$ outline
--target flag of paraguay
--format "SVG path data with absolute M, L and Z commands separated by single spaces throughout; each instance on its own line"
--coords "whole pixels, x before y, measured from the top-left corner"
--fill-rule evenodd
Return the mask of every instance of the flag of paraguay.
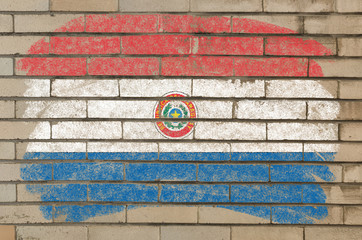
M 125 222 L 155 222 L 188 223 L 196 220 L 200 223 L 275 223 L 308 224 L 333 222 L 332 214 L 341 214 L 341 209 L 327 205 L 331 187 L 329 183 L 341 181 L 341 166 L 327 164 L 339 158 L 339 145 L 321 142 L 338 140 L 336 124 L 314 121 L 316 114 L 325 114 L 326 118 L 332 120 L 338 118 L 339 104 L 326 106 L 324 112 L 314 113 L 306 109 L 319 103 L 312 98 L 326 99 L 335 97 L 328 81 L 317 79 L 323 76 L 321 66 L 309 57 L 329 55 L 333 52 L 318 41 L 289 36 L 297 32 L 268 21 L 262 22 L 249 17 L 172 15 L 117 15 L 89 15 L 75 19 L 56 30 L 54 34 L 34 43 L 29 52 L 32 56 L 17 59 L 17 74 L 29 76 L 29 91 L 40 92 L 49 80 L 51 92 L 46 98 L 27 101 L 21 114 L 25 118 L 41 118 L 29 134 L 30 140 L 17 144 L 17 157 L 28 161 L 20 166 L 20 174 L 25 183 L 18 185 L 19 202 L 41 202 L 39 210 L 45 218 L 60 222 Z

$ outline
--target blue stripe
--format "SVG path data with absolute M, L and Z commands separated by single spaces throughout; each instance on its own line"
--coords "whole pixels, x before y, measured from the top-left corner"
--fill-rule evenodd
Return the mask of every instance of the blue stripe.
M 123 163 L 54 163 L 54 180 L 123 180 Z
M 183 202 L 185 203 L 190 202 L 229 202 L 229 185 L 162 185 L 161 190 L 160 202 Z
M 319 206 L 315 207 L 309 206 L 292 206 L 294 207 L 286 206 L 280 206 L 276 207 L 272 207 L 272 223 L 293 224 L 312 224 L 316 223 L 316 220 L 321 220 L 325 219 L 328 215 L 328 208 L 324 206 Z
M 84 152 L 28 152 L 22 157 L 25 159 L 30 159 L 49 160 L 79 160 L 86 159 L 86 153 Z
M 269 167 L 266 165 L 238 165 L 220 164 L 216 165 L 208 164 L 199 164 L 198 179 L 199 181 L 210 182 L 229 182 L 233 181 L 246 182 L 267 182 L 269 179 Z
M 230 160 L 230 153 L 226 152 L 161 152 L 160 155 L 160 160 L 173 160 L 192 161 L 225 161 Z
M 305 152 L 304 155 L 304 161 L 325 161 L 327 162 L 334 161 L 337 153 L 335 152 L 323 152 L 316 154 L 318 153 L 310 152 Z
M 83 206 L 75 205 L 66 205 L 64 206 L 56 206 L 55 208 L 54 217 L 56 221 L 58 217 L 59 218 L 62 218 L 62 222 L 82 222 L 87 220 L 90 218 L 107 215 L 116 213 L 121 212 L 125 210 L 125 206 L 119 205 L 87 205 Z M 121 221 L 121 219 L 118 220 Z
M 36 185 L 26 185 L 26 189 L 31 193 L 36 194 L 40 194 L 41 198 L 41 200 L 45 202 L 54 201 L 66 202 L 69 201 L 86 201 L 87 199 L 87 185 L 83 184 L 62 184 L 46 185 L 42 185 L 38 184 Z
M 294 185 L 276 184 L 274 185 L 231 185 L 231 202 L 244 203 L 302 203 L 302 185 Z
M 88 155 L 88 159 L 95 160 L 157 160 L 158 158 L 158 153 L 156 152 L 89 152 Z
M 303 160 L 303 153 L 301 152 L 235 152 L 231 153 L 231 160 L 234 161 L 299 161 Z
M 271 214 L 271 210 L 270 207 L 260 206 L 235 206 L 219 205 L 221 206 L 216 206 L 218 207 L 242 213 L 244 213 L 258 217 L 265 219 L 270 219 Z
M 131 184 L 89 184 L 89 201 L 102 201 L 123 202 L 157 202 L 158 198 L 158 187 L 155 185 Z
M 308 184 L 303 185 L 303 203 L 325 203 L 327 198 L 325 193 L 321 186 L 316 184 Z
M 328 166 L 318 165 L 271 165 L 271 181 L 274 182 L 315 182 L 319 180 L 316 177 L 321 179 L 327 182 L 333 182 L 335 179 L 334 175 L 330 171 Z
M 126 166 L 126 180 L 131 181 L 196 181 L 196 165 L 192 164 L 153 164 L 141 163 L 139 164 L 130 164 Z

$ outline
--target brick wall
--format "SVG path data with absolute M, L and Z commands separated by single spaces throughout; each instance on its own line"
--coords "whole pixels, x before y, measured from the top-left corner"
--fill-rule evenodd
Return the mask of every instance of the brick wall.
M 362 239 L 362 37 L 362 2 L 357 0 L 46 0 L 0 0 L 0 240 L 56 239 L 83 240 L 116 239 L 195 240 L 286 239 L 291 240 Z

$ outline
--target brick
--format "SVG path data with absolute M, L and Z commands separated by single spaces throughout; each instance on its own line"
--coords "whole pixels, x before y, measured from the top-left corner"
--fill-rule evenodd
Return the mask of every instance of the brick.
M 167 76 L 233 76 L 233 59 L 230 57 L 163 57 L 162 60 L 162 75 Z
M 231 22 L 230 17 L 224 16 L 202 16 L 180 15 L 159 15 L 159 24 L 158 31 L 168 33 L 231 33 Z
M 0 159 L 14 159 L 15 152 L 14 143 L 8 142 L 1 142 L 0 145 Z
M 360 1 L 358 0 L 336 0 L 336 6 L 337 12 L 362 12 L 362 5 Z
M 191 95 L 191 87 L 192 79 L 156 79 L 158 80 L 152 79 L 119 79 L 120 93 L 120 97 L 137 97 L 141 96 L 146 97 L 159 97 L 163 96 L 168 93 L 176 90 L 183 93 L 187 95 Z
M 198 139 L 236 140 L 265 140 L 266 136 L 266 131 L 264 123 L 250 123 L 228 122 L 198 122 L 195 131 L 195 138 Z
M 362 71 L 360 67 L 362 63 L 362 60 L 358 59 L 342 59 L 334 60 L 318 59 L 314 59 L 315 63 L 313 67 L 312 64 L 309 69 L 309 76 L 312 77 L 316 77 L 320 76 L 318 72 L 322 71 L 322 76 L 329 77 L 362 77 Z
M 343 141 L 362 141 L 362 124 L 360 123 L 345 123 L 340 125 L 340 139 Z
M 18 226 L 17 229 L 17 235 L 18 239 L 28 239 L 51 240 L 59 240 L 68 239 L 87 240 L 87 226 Z
M 13 75 L 13 59 L 9 58 L 0 58 L 0 75 L 4 75 L 8 76 L 9 75 Z
M 113 121 L 109 122 L 89 122 L 83 121 L 85 122 L 59 122 L 52 125 L 52 138 L 57 139 L 122 139 L 122 126 L 121 122 L 117 122 Z
M 189 9 L 189 2 L 186 0 L 166 0 L 168 1 L 162 0 L 119 0 L 120 10 L 122 12 L 187 12 Z
M 308 101 L 308 119 L 319 120 L 362 120 L 362 112 L 359 110 L 362 109 L 362 102 L 338 102 L 316 101 Z
M 51 37 L 50 40 L 51 45 L 50 46 L 50 53 L 59 54 L 61 55 L 64 54 L 119 54 L 121 50 L 121 42 L 119 37 Z
M 18 181 L 23 179 L 20 176 L 20 165 L 18 164 L 0 164 L 1 168 L 0 172 L 1 174 L 0 181 Z
M 10 122 L 4 121 L 0 123 L 0 131 L 1 139 L 49 139 L 50 137 L 50 126 L 49 122 Z
M 304 203 L 322 203 L 343 204 L 361 204 L 362 200 L 362 190 L 361 186 L 357 185 L 334 185 L 304 185 L 303 190 L 304 195 L 303 200 Z M 323 197 L 319 194 L 323 192 Z
M 338 124 L 308 123 L 268 123 L 268 140 L 338 140 Z
M 354 16 L 334 15 L 332 16 L 306 16 L 305 18 L 304 25 L 305 33 L 310 34 L 360 34 L 362 31 L 358 28 L 353 27 L 360 25 L 362 21 L 362 16 Z
M 205 202 L 229 202 L 229 185 L 210 185 L 190 184 L 186 185 L 184 184 L 172 185 L 168 184 L 160 186 L 161 191 L 160 196 L 160 202 L 173 203 L 189 203 L 200 202 L 198 203 Z
M 0 202 L 15 202 L 16 200 L 16 185 L 14 184 L 1 184 L 0 187 Z
M 88 101 L 88 117 L 91 118 L 153 118 L 153 110 L 157 103 L 156 101 L 106 101 L 98 100 L 96 101 Z
M 214 224 L 261 224 L 270 223 L 270 208 L 262 206 L 199 206 L 199 223 Z M 247 214 L 251 212 L 254 213 L 260 213 L 259 217 Z M 260 217 L 264 212 L 266 218 Z
M 271 182 L 342 182 L 342 166 L 326 165 L 271 165 L 270 170 L 270 174 Z
M 54 222 L 60 223 L 63 222 L 71 222 L 104 223 L 125 223 L 125 217 L 126 213 L 125 212 L 126 206 L 120 205 L 62 205 L 60 206 L 54 206 Z
M 46 202 L 85 202 L 87 199 L 87 185 L 83 184 L 17 184 L 17 190 L 18 202 L 33 202 L 37 201 Z
M 14 112 L 14 101 L 0 101 L 0 118 L 11 118 L 15 117 Z
M 193 103 L 196 105 L 197 109 L 197 117 L 200 118 L 222 118 L 231 119 L 232 117 L 232 107 L 233 103 L 231 101 L 225 102 L 227 101 L 194 101 Z
M 332 38 L 307 38 L 285 37 L 270 37 L 266 39 L 265 51 L 266 55 L 276 55 L 309 56 L 315 56 L 336 55 L 336 40 Z
M 348 165 L 344 166 L 344 182 L 362 182 L 362 166 L 358 165 Z
M 342 99 L 362 99 L 362 82 L 357 80 L 342 80 L 344 81 L 340 81 L 339 88 L 339 97 Z
M 48 54 L 49 52 L 49 41 L 48 37 L 34 36 L 1 36 L 0 39 L 0 53 L 3 54 Z M 33 43 L 36 42 L 35 44 Z
M 117 240 L 121 235 L 124 240 L 146 239 L 153 240 L 159 240 L 159 227 L 155 226 L 89 226 L 89 240 L 102 240 L 105 238 L 108 240 Z
M 299 143 L 231 143 L 231 160 L 234 161 L 295 161 L 299 161 L 303 160 L 303 145 Z
M 183 239 L 194 240 L 202 239 L 217 240 L 230 239 L 230 227 L 212 226 L 161 226 L 161 240 L 169 240 L 167 239 L 179 240 Z
M 109 142 L 92 142 L 87 144 L 88 159 L 115 160 L 158 160 L 158 145 L 155 143 L 146 143 L 138 142 L 140 143 L 122 142 L 115 143 Z
M 16 114 L 17 118 L 86 118 L 86 101 L 72 100 L 74 101 L 18 101 L 16 105 Z
M 261 100 L 253 101 L 245 100 L 237 103 L 236 117 L 240 119 L 306 119 L 306 103 L 302 101 L 272 100 L 265 101 Z
M 214 0 L 210 1 L 204 0 L 192 0 L 190 8 L 192 12 L 261 12 L 262 10 L 262 1 L 260 0 L 244 0 L 230 1 L 224 0 L 220 1 Z
M 124 122 L 123 125 L 124 134 L 123 137 L 125 139 L 165 139 L 161 133 L 159 133 L 154 122 L 138 122 L 132 121 L 134 122 Z M 185 137 L 185 139 L 192 139 L 192 135 L 188 135 L 190 136 Z
M 263 16 L 255 16 L 250 15 L 250 16 L 237 17 L 237 16 L 233 17 L 233 26 L 232 31 L 235 33 L 251 33 L 272 34 L 294 34 L 303 32 L 302 20 L 303 19 L 297 16 L 287 15 Z
M 275 226 L 271 227 L 263 226 L 240 226 L 231 228 L 232 234 L 231 240 L 243 239 L 243 238 L 247 239 L 260 240 L 303 240 L 303 228 L 299 227 L 289 227 Z
M 88 67 L 88 71 L 89 75 L 131 75 L 135 76 L 144 75 L 159 75 L 159 62 L 157 58 L 92 58 L 89 62 Z
M 133 15 L 107 14 L 102 15 L 86 15 L 86 32 L 113 32 L 136 33 L 153 33 L 157 32 L 157 15 Z
M 358 206 L 345 206 L 344 209 L 344 224 L 351 225 L 361 225 L 362 223 L 361 215 L 362 213 L 362 207 Z
M 46 97 L 50 96 L 50 80 L 42 79 L 0 79 L 0 85 L 2 86 L 0 89 L 0 96 L 5 97 Z
M 115 181 L 124 179 L 123 173 L 124 165 L 121 163 L 105 163 L 53 163 L 53 176 L 54 180 L 70 180 L 91 181 L 89 180 L 97 181 L 102 180 Z
M 118 80 L 75 80 L 57 79 L 52 82 L 52 90 L 51 95 L 58 97 L 114 97 L 119 96 L 118 85 Z
M 0 11 L 48 11 L 49 9 L 49 1 L 47 0 L 32 0 L 24 2 L 25 1 L 17 0 L 2 0 L 1 4 Z
M 13 19 L 11 15 L 0 15 L 0 32 L 13 32 Z
M 304 0 L 300 1 L 296 0 L 283 0 L 279 1 L 271 0 L 265 0 L 264 3 L 264 11 L 267 12 L 334 12 L 334 1 L 326 0 Z
M 62 32 L 84 32 L 84 17 L 81 15 L 59 14 L 54 15 L 16 15 L 14 20 L 15 32 L 55 32 L 53 31 Z
M 236 203 L 302 203 L 302 185 L 278 184 L 271 185 L 259 184 L 251 184 L 249 185 L 231 185 L 230 193 L 231 202 Z
M 265 96 L 264 87 L 264 81 L 260 80 L 243 80 L 237 79 L 233 80 L 211 79 L 193 79 L 193 92 L 192 96 L 199 97 L 210 97 L 233 98 L 242 98 L 246 97 L 251 98 L 259 98 Z
M 230 146 L 225 143 L 204 143 L 197 143 L 159 143 L 160 160 L 164 160 L 197 161 L 201 161 L 205 160 L 210 161 L 225 161 L 230 159 Z
M 266 83 L 266 97 L 275 98 L 337 98 L 337 93 L 338 83 L 335 81 L 326 81 L 304 80 L 267 80 Z
M 360 144 L 345 143 L 343 144 L 304 144 L 304 161 L 325 161 L 327 162 L 331 161 L 342 162 L 362 162 L 362 149 Z
M 52 206 L 26 205 L 2 205 L 4 206 L 0 206 L 0 218 L 1 218 L 0 222 L 3 223 L 14 223 L 18 224 L 25 223 L 48 223 L 52 222 L 51 217 L 51 215 L 50 216 L 46 216 L 44 217 L 42 212 L 41 209 L 42 208 L 46 211 L 50 211 L 50 214 L 51 212 Z
M 143 35 L 139 36 L 124 36 L 121 38 L 122 42 L 122 54 L 167 54 L 175 54 L 179 55 L 184 54 L 190 54 L 190 36 L 174 35 Z
M 126 167 L 126 175 L 125 179 L 129 181 L 196 181 L 196 165 L 192 164 L 169 164 L 147 163 L 139 163 L 137 164 L 128 164 Z
M 122 202 L 157 202 L 158 198 L 158 185 L 144 184 L 90 184 L 88 187 L 88 195 L 89 201 Z
M 72 159 L 73 160 L 86 159 L 86 143 L 74 142 L 31 142 L 29 143 L 18 143 L 16 147 L 17 159 L 49 159 L 68 160 Z
M 305 240 L 320 239 L 320 240 L 335 239 L 342 239 L 357 240 L 362 238 L 362 229 L 360 228 L 338 227 L 317 227 L 319 228 L 306 227 L 305 230 Z
M 0 231 L 2 235 L 1 236 L 3 240 L 15 240 L 16 235 L 15 230 L 15 226 L 9 225 L 0 225 Z
M 147 206 L 129 205 L 127 211 L 127 222 L 130 223 L 197 223 L 197 214 L 198 208 L 194 206 L 166 206 L 162 205 L 158 206 Z
M 192 54 L 213 55 L 263 55 L 263 39 L 259 37 L 208 37 L 193 37 L 192 40 Z
M 341 56 L 362 56 L 362 39 L 360 38 L 339 38 L 338 41 L 338 55 Z
M 50 10 L 53 11 L 90 11 L 88 12 L 99 11 L 101 12 L 106 11 L 118 11 L 118 0 L 107 0 L 100 2 L 96 0 L 79 0 L 75 2 L 71 0 L 50 0 Z
M 308 60 L 304 58 L 235 58 L 235 76 L 307 76 Z
M 16 74 L 19 75 L 42 76 L 81 76 L 86 75 L 87 69 L 86 62 L 86 58 L 17 58 L 16 61 Z

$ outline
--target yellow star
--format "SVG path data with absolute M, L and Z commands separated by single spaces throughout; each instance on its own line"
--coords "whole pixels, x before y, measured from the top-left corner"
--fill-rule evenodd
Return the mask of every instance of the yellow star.
M 178 118 L 179 115 L 181 115 L 177 113 L 176 110 L 175 110 L 173 114 L 170 115 L 174 118 Z

